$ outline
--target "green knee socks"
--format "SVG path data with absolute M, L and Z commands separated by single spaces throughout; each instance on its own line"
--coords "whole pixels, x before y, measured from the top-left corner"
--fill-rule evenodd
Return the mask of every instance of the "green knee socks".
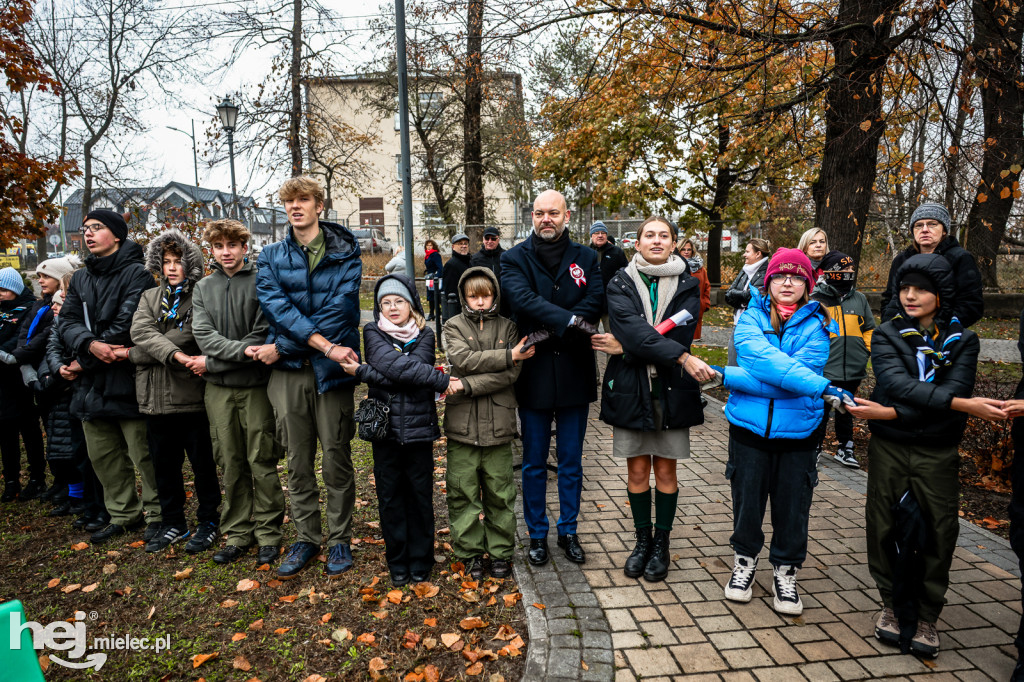
M 656 530 L 670 531 L 673 523 L 676 510 L 678 495 L 678 489 L 671 493 L 666 493 L 659 490 L 655 490 L 655 498 L 654 503 L 656 520 L 654 526 Z
M 627 491 L 628 498 L 635 528 L 639 530 L 650 528 L 652 524 L 651 519 L 651 489 L 649 488 L 641 492 L 636 493 Z

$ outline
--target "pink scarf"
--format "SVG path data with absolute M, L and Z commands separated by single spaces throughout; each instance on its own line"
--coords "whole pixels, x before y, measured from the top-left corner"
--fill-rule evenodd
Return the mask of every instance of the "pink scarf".
M 787 321 L 795 313 L 799 306 L 797 304 L 787 305 L 776 303 L 775 306 L 780 318 L 784 321 Z
M 416 322 L 411 316 L 405 325 L 400 326 L 395 324 L 385 317 L 381 316 L 378 321 L 377 325 L 380 330 L 392 337 L 404 343 L 407 343 L 415 338 L 420 334 L 420 330 Z

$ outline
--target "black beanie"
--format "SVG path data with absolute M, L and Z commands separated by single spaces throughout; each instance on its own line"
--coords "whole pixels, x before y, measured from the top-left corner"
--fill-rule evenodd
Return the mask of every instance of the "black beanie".
M 819 269 L 822 271 L 837 271 L 845 268 L 854 266 L 854 259 L 850 256 L 837 250 L 831 250 L 820 260 Z
M 128 233 L 128 227 L 122 215 L 113 211 L 101 209 L 97 209 L 89 212 L 85 218 L 97 220 L 110 229 L 113 234 L 123 243 L 127 239 Z

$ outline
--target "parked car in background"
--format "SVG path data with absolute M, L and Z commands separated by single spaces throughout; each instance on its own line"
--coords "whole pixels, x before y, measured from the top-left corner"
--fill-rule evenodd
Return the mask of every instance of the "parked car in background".
M 375 254 L 383 254 L 390 255 L 394 253 L 394 248 L 390 241 L 386 238 L 381 230 L 369 228 L 371 229 L 353 229 L 352 232 L 359 242 L 361 249 L 364 253 Z
M 619 245 L 623 250 L 628 249 L 636 250 L 637 238 L 637 231 L 632 231 L 625 234 L 621 239 Z

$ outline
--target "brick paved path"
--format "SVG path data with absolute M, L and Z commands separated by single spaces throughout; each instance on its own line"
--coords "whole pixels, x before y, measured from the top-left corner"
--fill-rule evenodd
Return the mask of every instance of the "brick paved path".
M 585 608 L 527 609 L 533 621 L 546 621 L 551 634 L 546 641 L 531 641 L 534 655 L 525 679 L 534 679 L 547 662 L 546 679 L 668 680 L 685 676 L 686 680 L 840 680 L 857 679 L 1008 680 L 1016 656 L 1012 641 L 1020 616 L 1020 581 L 998 565 L 1014 567 L 1006 542 L 985 532 L 963 532 L 952 567 L 952 584 L 939 626 L 942 650 L 936 661 L 927 663 L 878 643 L 871 633 L 879 605 L 866 562 L 863 518 L 865 474 L 824 462 L 811 513 L 809 557 L 798 578 L 805 609 L 800 618 L 781 617 L 771 609 L 771 569 L 763 549 L 751 604 L 728 603 L 722 595 L 732 567 L 730 494 L 724 471 L 727 449 L 727 424 L 719 404 L 713 403 L 706 409 L 707 424 L 691 431 L 692 458 L 679 465 L 679 508 L 670 546 L 674 564 L 665 582 L 652 584 L 624 577 L 621 567 L 633 544 L 632 525 L 626 496 L 624 463 L 611 458 L 611 428 L 599 421 L 593 408 L 586 438 L 583 503 L 579 531 L 588 558 L 581 570 L 565 561 L 551 537 L 553 564 L 536 571 L 519 556 L 517 570 L 525 574 L 524 602 L 551 600 Z M 613 670 L 608 670 L 606 653 L 595 658 L 594 650 L 606 641 L 603 631 L 610 631 Z M 553 475 L 549 481 L 549 517 L 557 519 L 557 501 Z M 603 614 L 591 607 L 579 576 L 584 578 Z M 527 543 L 525 529 L 520 525 L 520 540 Z

